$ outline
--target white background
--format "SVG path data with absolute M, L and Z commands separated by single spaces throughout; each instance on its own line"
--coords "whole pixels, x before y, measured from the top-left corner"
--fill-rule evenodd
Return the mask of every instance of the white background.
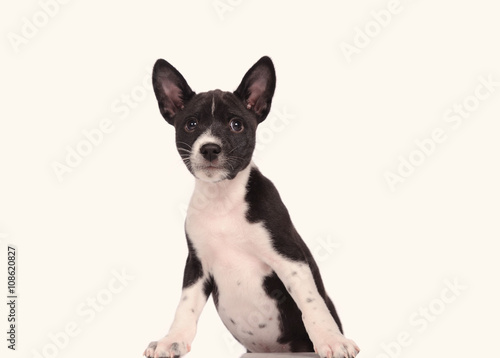
M 307 1 L 221 0 L 231 8 L 218 14 L 213 0 L 193 1 L 72 1 L 52 8 L 44 18 L 39 1 L 1 2 L 1 16 L 0 196 L 1 292 L 6 292 L 6 246 L 18 246 L 18 351 L 10 352 L 2 332 L 1 357 L 36 357 L 35 351 L 53 357 L 140 357 L 147 344 L 166 334 L 179 299 L 186 248 L 183 232 L 183 216 L 194 182 L 181 162 L 173 144 L 174 130 L 160 117 L 148 77 L 155 60 L 162 56 L 178 68 L 196 92 L 213 89 L 234 90 L 247 69 L 264 54 L 273 57 L 278 79 L 272 113 L 260 129 L 260 149 L 255 160 L 264 174 L 275 182 L 300 233 L 318 259 L 327 288 L 341 315 L 347 336 L 354 339 L 362 349 L 361 357 L 462 357 L 495 355 L 499 318 L 498 260 L 500 181 L 499 152 L 500 87 L 494 87 L 487 99 L 477 100 L 472 97 L 482 78 L 500 82 L 499 7 L 491 0 L 458 1 L 402 0 L 384 26 L 376 25 L 373 14 L 392 6 L 392 1 Z M 244 350 L 229 338 L 210 301 L 202 314 L 190 357 L 238 357 Z M 385 177 L 389 171 L 398 176 L 398 166 L 437 128 L 443 129 L 446 139 L 424 157 L 414 154 L 419 163 L 392 191 Z M 67 151 L 86 148 L 83 131 L 95 131 L 104 120 L 113 128 L 59 181 L 53 163 L 66 164 Z M 472 109 L 458 126 L 445 121 L 445 112 L 466 101 Z M 117 270 L 134 276 L 113 295 L 107 288 Z M 27 21 L 38 23 L 37 31 L 16 46 L 10 39 L 21 35 Z M 362 41 L 359 31 L 371 34 L 349 59 L 340 48 Z M 441 298 L 447 280 L 460 286 L 457 293 Z M 0 304 L 1 332 L 7 331 L 6 304 Z M 70 324 L 78 332 L 68 339 L 59 333 Z M 421 309 L 429 309 L 432 316 L 414 323 Z M 97 298 L 98 310 L 84 306 L 91 297 Z M 51 337 L 59 337 L 59 348 L 55 352 Z M 287 112 L 288 125 L 277 119 Z

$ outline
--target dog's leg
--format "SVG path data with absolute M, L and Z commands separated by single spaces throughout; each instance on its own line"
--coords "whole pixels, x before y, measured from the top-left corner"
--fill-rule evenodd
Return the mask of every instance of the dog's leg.
M 151 342 L 145 351 L 143 356 L 154 358 L 175 358 L 183 356 L 190 351 L 191 345 L 196 333 L 198 319 L 208 298 L 212 291 L 213 287 L 213 279 L 208 274 L 204 273 L 200 262 L 188 238 L 189 255 L 185 266 L 183 288 L 181 298 L 176 311 L 174 320 L 167 335 L 158 341 Z
M 195 284 L 182 290 L 182 294 L 181 299 L 176 311 L 174 320 L 167 335 L 158 341 L 151 342 L 144 353 L 145 357 L 157 358 L 170 357 L 181 357 L 190 351 L 191 345 L 196 333 L 197 322 L 203 308 L 207 300 L 206 284 L 204 279 L 199 279 Z
M 311 269 L 307 263 L 285 259 L 283 256 L 271 258 L 270 264 L 273 269 L 281 280 L 302 313 L 302 317 L 305 327 L 317 353 L 323 358 L 348 358 L 355 357 L 360 350 L 354 342 L 344 337 L 332 316 L 323 298 L 318 292 Z

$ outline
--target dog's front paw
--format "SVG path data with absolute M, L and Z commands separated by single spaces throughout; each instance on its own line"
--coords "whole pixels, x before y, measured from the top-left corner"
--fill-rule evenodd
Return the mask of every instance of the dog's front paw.
M 327 336 L 326 336 L 318 342 L 314 342 L 315 344 L 315 350 L 321 358 L 354 358 L 358 354 L 360 350 L 354 341 L 346 338 L 341 334 L 332 334 Z
M 160 340 L 151 342 L 145 351 L 143 355 L 149 358 L 178 358 L 183 356 L 190 351 L 190 344 L 185 342 L 181 339 L 177 339 L 173 337 L 166 336 Z

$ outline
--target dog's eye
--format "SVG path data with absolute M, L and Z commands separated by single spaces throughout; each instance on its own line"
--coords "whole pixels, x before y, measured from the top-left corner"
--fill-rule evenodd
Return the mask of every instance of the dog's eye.
M 244 128 L 243 123 L 238 119 L 232 119 L 230 122 L 230 127 L 233 132 L 241 132 Z
M 185 125 L 185 129 L 187 132 L 191 132 L 194 131 L 194 130 L 198 124 L 198 122 L 196 118 L 189 118 Z

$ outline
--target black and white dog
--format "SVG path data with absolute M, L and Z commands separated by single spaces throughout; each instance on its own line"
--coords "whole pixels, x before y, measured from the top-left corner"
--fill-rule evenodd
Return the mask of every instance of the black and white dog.
M 236 91 L 231 93 L 218 90 L 195 94 L 180 73 L 165 60 L 157 60 L 153 70 L 153 85 L 161 113 L 167 122 L 175 127 L 177 150 L 195 179 L 195 189 L 190 202 L 185 223 L 186 238 L 189 252 L 185 268 L 182 293 L 173 324 L 165 337 L 150 344 L 143 354 L 148 357 L 180 357 L 187 353 L 195 336 L 198 319 L 210 293 L 222 321 L 235 338 L 251 352 L 317 352 L 321 357 L 348 358 L 355 357 L 360 350 L 354 342 L 344 337 L 341 324 L 334 306 L 326 292 L 317 266 L 309 250 L 297 232 L 275 187 L 251 161 L 256 141 L 256 129 L 269 113 L 276 82 L 274 67 L 270 57 L 262 57 L 245 75 Z

